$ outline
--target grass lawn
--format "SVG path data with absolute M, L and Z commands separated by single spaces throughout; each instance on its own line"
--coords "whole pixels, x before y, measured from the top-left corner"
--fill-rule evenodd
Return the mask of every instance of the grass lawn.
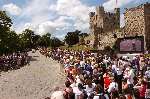
M 69 47 L 67 46 L 61 46 L 60 48 L 64 49 L 75 50 L 80 50 L 78 51 L 83 50 L 94 50 L 94 48 L 88 47 L 84 45 L 74 45 Z

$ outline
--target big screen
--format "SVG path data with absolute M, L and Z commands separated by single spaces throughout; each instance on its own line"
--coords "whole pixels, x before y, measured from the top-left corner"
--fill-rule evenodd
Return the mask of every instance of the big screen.
M 129 39 L 124 39 L 120 40 L 119 47 L 121 52 L 142 52 L 144 47 L 143 40 L 144 39 L 134 38 L 127 38 Z

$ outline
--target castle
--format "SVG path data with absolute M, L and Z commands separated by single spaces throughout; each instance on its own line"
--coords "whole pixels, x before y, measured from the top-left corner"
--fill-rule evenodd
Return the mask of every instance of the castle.
M 89 21 L 90 27 L 90 33 L 91 31 L 89 38 L 86 39 L 87 42 L 93 47 L 97 49 L 104 49 L 101 47 L 105 47 L 101 45 L 110 45 L 105 43 L 109 43 L 107 42 L 103 42 L 103 39 L 101 38 L 106 38 L 103 36 L 109 35 L 110 31 L 111 33 L 111 34 L 115 32 L 115 30 L 119 29 L 120 27 L 120 8 L 115 8 L 114 13 L 106 12 L 105 13 L 104 8 L 103 6 L 100 6 L 96 7 L 96 13 L 94 12 L 90 12 L 89 16 L 90 18 L 90 23 Z
M 125 18 L 125 29 L 124 31 L 126 36 L 133 36 L 131 37 L 138 36 L 144 36 L 145 44 L 145 48 L 150 48 L 150 3 L 145 3 L 147 4 L 143 4 L 133 8 L 127 9 L 126 10 L 124 14 Z
M 89 25 L 90 23 L 90 36 L 85 39 L 85 40 L 87 44 L 88 45 L 97 49 L 104 49 L 104 47 L 108 46 L 112 46 L 117 39 L 118 38 L 122 38 L 126 35 L 127 36 L 133 37 L 138 36 L 144 36 L 146 44 L 145 43 L 146 48 L 149 48 L 150 46 L 150 8 L 150 3 L 146 3 L 134 8 L 126 9 L 125 14 L 124 12 L 125 20 L 125 25 L 122 30 L 120 27 L 120 8 L 115 8 L 113 13 L 108 12 L 104 11 L 104 7 L 100 6 L 96 7 L 96 12 L 90 12 L 89 16 L 90 20 Z

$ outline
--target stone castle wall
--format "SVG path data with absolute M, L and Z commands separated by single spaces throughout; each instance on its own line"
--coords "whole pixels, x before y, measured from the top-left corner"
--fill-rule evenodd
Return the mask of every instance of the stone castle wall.
M 128 9 L 127 8 L 124 14 L 125 18 L 125 32 L 127 36 L 134 36 L 139 35 L 139 36 L 144 34 L 145 32 L 145 27 L 144 12 L 144 7 L 143 6 L 139 6 L 134 8 Z
M 96 30 L 94 29 L 98 28 L 102 28 L 103 30 L 103 31 L 107 32 L 108 31 L 113 30 L 120 27 L 120 9 L 118 8 L 115 9 L 114 13 L 106 12 L 105 12 L 103 7 L 96 7 L 96 14 L 95 12 L 91 12 L 90 15 L 90 29 Z
M 122 38 L 123 36 L 121 31 L 120 30 L 120 29 L 116 30 L 115 30 L 117 38 L 116 38 L 115 38 L 113 33 L 111 32 L 107 32 L 106 35 L 102 35 L 100 40 L 99 43 L 98 49 L 103 49 L 107 46 L 113 47 L 113 46 L 117 39 L 118 38 Z
M 145 38 L 146 43 L 146 47 L 150 47 L 150 3 L 145 3 L 147 4 L 143 4 L 139 6 L 133 8 L 127 9 L 126 10 L 124 14 L 125 16 L 125 30 L 126 36 L 133 36 L 131 37 L 138 36 L 144 36 Z
M 97 7 L 96 8 L 96 12 L 91 12 L 89 16 L 90 16 L 90 24 L 91 36 L 95 36 L 94 37 L 90 37 L 94 39 L 90 40 L 93 44 L 90 44 L 94 46 L 92 47 L 99 48 L 99 46 L 102 46 L 101 41 L 106 35 L 110 35 L 110 31 L 111 33 L 113 32 L 120 27 L 120 9 L 118 8 L 117 7 L 114 11 L 114 13 L 106 12 L 104 11 L 104 7 L 99 6 Z
M 147 47 L 150 48 L 150 3 L 148 3 L 144 5 L 144 9 L 145 19 L 145 39 L 147 43 Z
M 145 44 L 145 48 L 150 48 L 150 3 L 146 3 L 146 4 L 139 5 L 139 6 L 127 9 L 126 10 L 124 14 L 125 18 L 125 27 L 122 29 L 120 29 L 120 9 L 118 8 L 115 9 L 114 13 L 106 12 L 105 12 L 103 7 L 96 7 L 96 12 L 91 12 L 90 15 L 90 23 L 91 37 L 88 37 L 87 40 L 88 40 L 92 43 L 90 44 L 92 47 L 96 47 L 98 49 L 104 49 L 105 46 L 110 46 L 114 45 L 114 43 L 117 39 L 118 38 L 122 38 L 125 36 L 130 37 L 140 36 L 144 36 L 145 39 L 144 39 L 146 43 Z M 115 38 L 113 33 L 116 33 L 117 36 L 117 38 Z M 89 38 L 91 39 L 88 39 Z

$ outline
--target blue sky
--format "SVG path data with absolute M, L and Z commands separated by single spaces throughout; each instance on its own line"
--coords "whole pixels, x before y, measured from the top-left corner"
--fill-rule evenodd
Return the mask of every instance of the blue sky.
M 68 31 L 75 31 L 73 30 L 78 29 L 84 32 L 89 32 L 89 23 L 88 25 L 89 20 L 88 13 L 92 11 L 95 11 L 95 7 L 99 5 L 103 5 L 104 6 L 106 11 L 110 11 L 112 12 L 115 7 L 120 7 L 121 9 L 121 23 L 122 27 L 124 25 L 123 14 L 124 8 L 126 8 L 133 7 L 146 2 L 150 2 L 150 0 L 118 0 L 117 6 L 116 4 L 116 0 L 0 0 L 0 9 L 3 10 L 7 11 L 8 15 L 12 18 L 13 23 L 13 27 L 12 27 L 17 33 L 21 33 L 25 28 L 29 28 L 35 31 L 35 33 L 42 35 L 48 32 L 57 37 L 62 38 L 65 36 Z

